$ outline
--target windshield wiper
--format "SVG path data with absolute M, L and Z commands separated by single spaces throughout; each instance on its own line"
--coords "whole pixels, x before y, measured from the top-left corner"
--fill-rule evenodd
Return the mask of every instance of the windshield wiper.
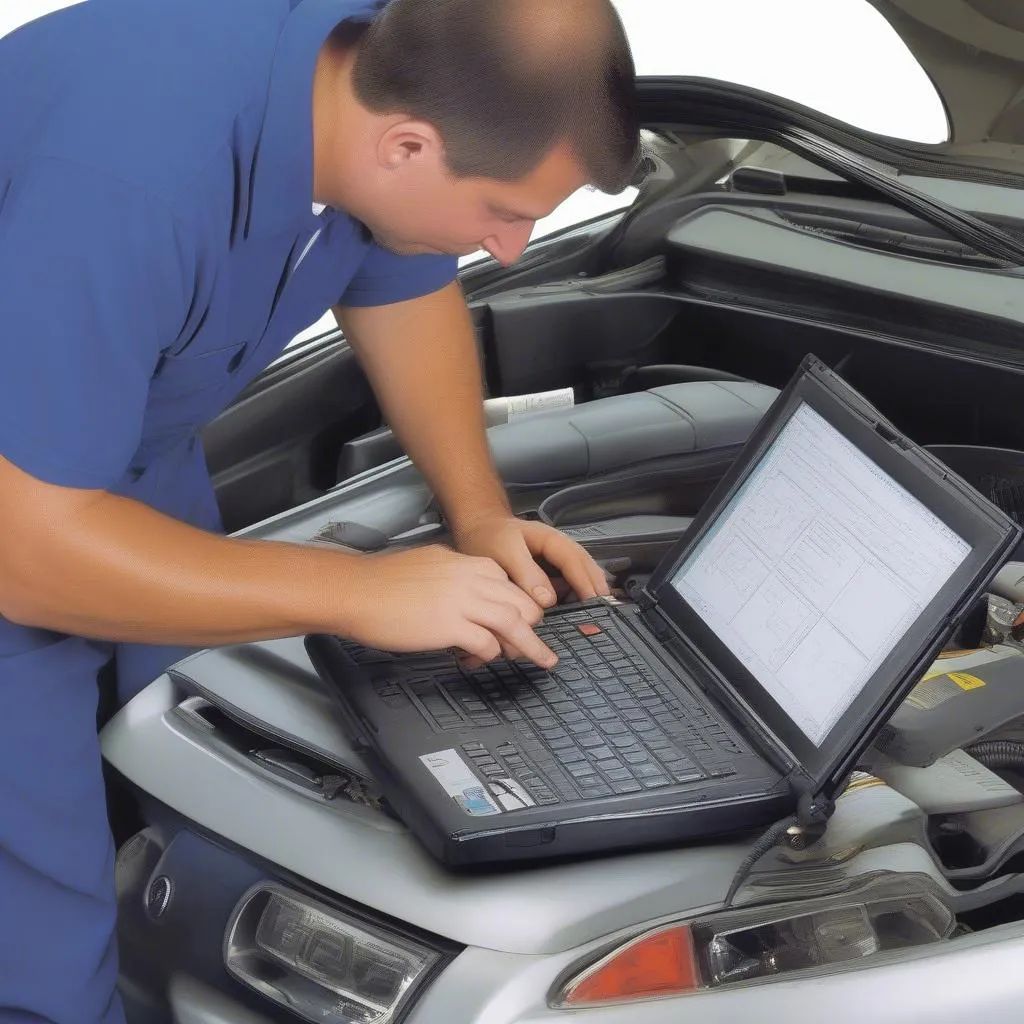
M 882 194 L 894 205 L 943 230 L 953 238 L 1008 267 L 1024 267 L 1024 245 L 1003 230 L 961 210 L 957 209 L 906 185 L 890 175 L 879 170 L 854 153 L 799 129 L 790 127 L 779 132 L 786 140 L 787 146 L 829 170 Z
M 1006 266 L 1001 262 L 980 253 L 972 246 L 955 239 L 914 233 L 906 230 L 883 227 L 848 217 L 789 210 L 777 211 L 776 215 L 793 226 L 838 240 L 891 253 L 939 259 L 960 264 L 991 269 Z

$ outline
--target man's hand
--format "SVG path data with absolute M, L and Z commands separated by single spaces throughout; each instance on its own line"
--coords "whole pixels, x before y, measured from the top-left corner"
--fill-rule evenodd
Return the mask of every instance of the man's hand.
M 454 537 L 458 550 L 466 554 L 491 559 L 501 567 L 512 581 L 543 608 L 552 607 L 556 602 L 556 594 L 551 581 L 535 560 L 540 557 L 559 570 L 579 600 L 583 600 L 610 593 L 605 574 L 584 548 L 556 529 L 538 522 L 521 521 L 510 514 L 499 514 L 475 521 L 471 527 L 455 531 Z
M 476 664 L 489 661 L 501 655 L 526 658 L 548 669 L 558 660 L 531 628 L 542 619 L 542 608 L 509 579 L 507 573 L 492 558 L 463 555 L 438 545 L 391 554 L 361 556 L 354 567 L 352 584 L 363 597 L 339 624 L 339 632 L 365 645 L 385 650 L 411 652 L 457 647 L 466 652 Z

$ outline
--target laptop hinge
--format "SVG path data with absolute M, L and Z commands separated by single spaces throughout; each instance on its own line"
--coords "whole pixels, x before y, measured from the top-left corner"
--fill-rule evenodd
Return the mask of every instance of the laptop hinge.
M 791 772 L 787 781 L 797 798 L 796 816 L 798 825 L 805 828 L 810 828 L 826 825 L 835 810 L 835 801 L 823 794 L 815 780 L 808 776 L 804 770 L 798 768 Z
M 650 616 L 646 614 L 657 607 L 657 601 L 651 592 L 645 589 L 638 589 L 629 596 L 643 614 L 645 612 L 645 618 L 657 632 L 660 638 L 663 638 L 660 631 L 667 628 L 660 621 L 662 616 Z M 654 620 L 659 619 L 659 625 L 655 627 Z

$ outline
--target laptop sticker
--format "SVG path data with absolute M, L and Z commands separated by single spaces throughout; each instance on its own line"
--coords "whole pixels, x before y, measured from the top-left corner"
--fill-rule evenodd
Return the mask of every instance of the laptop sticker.
M 502 809 L 490 795 L 455 749 L 450 749 L 421 756 L 420 759 L 450 797 L 452 797 L 464 812 L 472 816 L 483 816 L 503 813 Z

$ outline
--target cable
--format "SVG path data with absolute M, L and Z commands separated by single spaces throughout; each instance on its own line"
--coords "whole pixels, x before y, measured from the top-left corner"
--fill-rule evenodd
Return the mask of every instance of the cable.
M 790 828 L 799 824 L 797 815 L 791 815 L 775 823 L 756 841 L 748 854 L 736 871 L 724 901 L 725 909 L 729 909 L 740 887 L 756 862 L 776 846 L 782 837 Z

